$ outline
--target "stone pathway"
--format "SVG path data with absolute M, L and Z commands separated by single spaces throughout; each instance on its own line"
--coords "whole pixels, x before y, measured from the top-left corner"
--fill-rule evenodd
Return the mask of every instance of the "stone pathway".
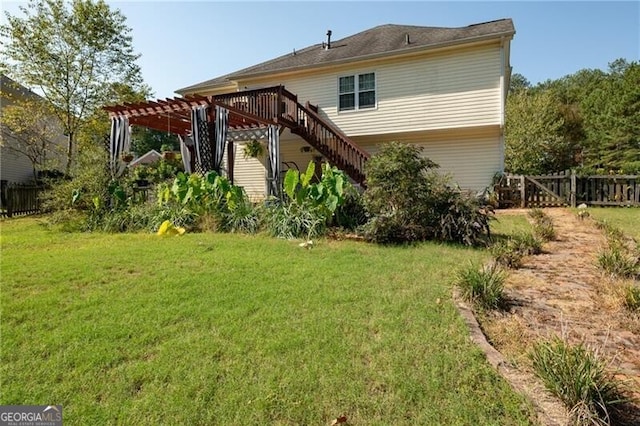
M 527 338 L 533 339 L 555 335 L 565 336 L 572 343 L 584 342 L 612 361 L 612 367 L 619 369 L 619 377 L 627 382 L 636 399 L 640 402 L 640 321 L 621 307 L 619 302 L 606 287 L 609 283 L 597 266 L 597 256 L 600 249 L 606 246 L 606 241 L 602 233 L 590 219 L 582 220 L 567 209 L 545 209 L 544 211 L 553 221 L 558 239 L 544 244 L 544 254 L 527 257 L 522 268 L 510 272 L 506 287 L 506 294 L 511 303 L 510 313 L 502 314 L 500 321 L 505 321 L 506 327 L 519 326 Z M 632 420 L 632 424 L 640 424 L 640 412 L 637 418 Z M 513 210 L 497 214 L 516 214 Z

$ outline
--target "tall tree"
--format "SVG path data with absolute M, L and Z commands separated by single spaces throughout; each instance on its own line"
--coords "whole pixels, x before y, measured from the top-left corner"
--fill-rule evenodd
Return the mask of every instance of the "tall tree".
M 86 121 L 100 106 L 114 101 L 112 86 L 122 84 L 138 90 L 142 84 L 141 72 L 136 62 L 140 55 L 134 53 L 130 28 L 125 25 L 125 17 L 117 10 L 113 10 L 102 0 L 73 0 L 69 2 L 62 0 L 30 0 L 27 6 L 20 6 L 22 16 L 13 16 L 6 12 L 7 24 L 0 26 L 2 71 L 18 82 L 36 91 L 52 104 L 53 110 L 63 124 L 63 130 L 67 138 L 66 154 L 67 158 L 67 172 L 72 167 L 76 149 L 76 139 Z
M 585 120 L 585 132 L 587 137 L 585 161 L 591 167 L 637 174 L 640 170 L 640 64 L 619 59 L 610 64 L 609 73 L 600 84 L 583 97 L 580 104 Z
M 562 116 L 559 112 L 557 100 L 550 91 L 519 90 L 510 94 L 507 101 L 506 114 L 507 118 L 505 130 L 505 166 L 508 172 L 524 174 L 540 174 L 548 172 L 561 170 L 571 165 L 572 155 L 571 149 L 566 144 L 560 132 L 564 123 Z
M 512 93 L 517 91 L 531 88 L 531 84 L 528 79 L 521 74 L 517 73 L 513 73 L 510 80 L 509 92 Z

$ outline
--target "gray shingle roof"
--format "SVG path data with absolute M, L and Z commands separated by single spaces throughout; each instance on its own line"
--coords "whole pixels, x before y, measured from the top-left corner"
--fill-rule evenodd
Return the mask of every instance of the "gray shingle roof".
M 511 19 L 503 19 L 457 28 L 428 27 L 387 24 L 375 27 L 345 38 L 331 42 L 331 49 L 323 49 L 323 43 L 310 46 L 298 51 L 219 77 L 177 90 L 178 93 L 192 92 L 202 89 L 225 85 L 236 79 L 246 77 L 329 65 L 360 60 L 380 56 L 394 55 L 412 51 L 480 40 L 486 38 L 496 38 L 502 36 L 513 36 L 515 30 Z M 407 34 L 410 42 L 406 43 Z

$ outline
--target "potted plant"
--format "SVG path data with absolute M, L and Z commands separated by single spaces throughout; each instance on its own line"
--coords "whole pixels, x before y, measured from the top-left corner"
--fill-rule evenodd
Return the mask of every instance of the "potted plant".
M 175 153 L 173 150 L 173 146 L 170 144 L 163 144 L 161 147 L 161 151 L 162 155 L 165 160 L 170 160 L 175 159 Z
M 122 162 L 129 163 L 133 160 L 134 156 L 131 152 L 123 152 L 121 155 Z
M 243 155 L 245 159 L 252 158 L 258 158 L 264 155 L 265 149 L 263 145 L 259 141 L 254 139 L 246 143 L 243 150 Z
M 148 180 L 150 172 L 148 166 L 144 165 L 139 165 L 134 168 L 134 177 L 137 187 L 145 187 L 149 185 L 149 181 Z

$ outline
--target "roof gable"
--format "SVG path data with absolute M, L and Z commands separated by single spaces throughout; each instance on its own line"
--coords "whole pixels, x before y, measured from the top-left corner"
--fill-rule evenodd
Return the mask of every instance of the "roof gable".
M 390 56 L 423 49 L 476 41 L 487 38 L 497 38 L 503 36 L 512 36 L 515 32 L 511 18 L 493 21 L 456 28 L 430 27 L 399 25 L 388 24 L 375 27 L 345 38 L 331 42 L 330 48 L 325 48 L 324 43 L 312 45 L 301 50 L 210 80 L 177 90 L 178 93 L 191 92 L 207 88 L 225 85 L 237 79 L 260 75 L 290 71 L 361 60 L 377 56 Z

